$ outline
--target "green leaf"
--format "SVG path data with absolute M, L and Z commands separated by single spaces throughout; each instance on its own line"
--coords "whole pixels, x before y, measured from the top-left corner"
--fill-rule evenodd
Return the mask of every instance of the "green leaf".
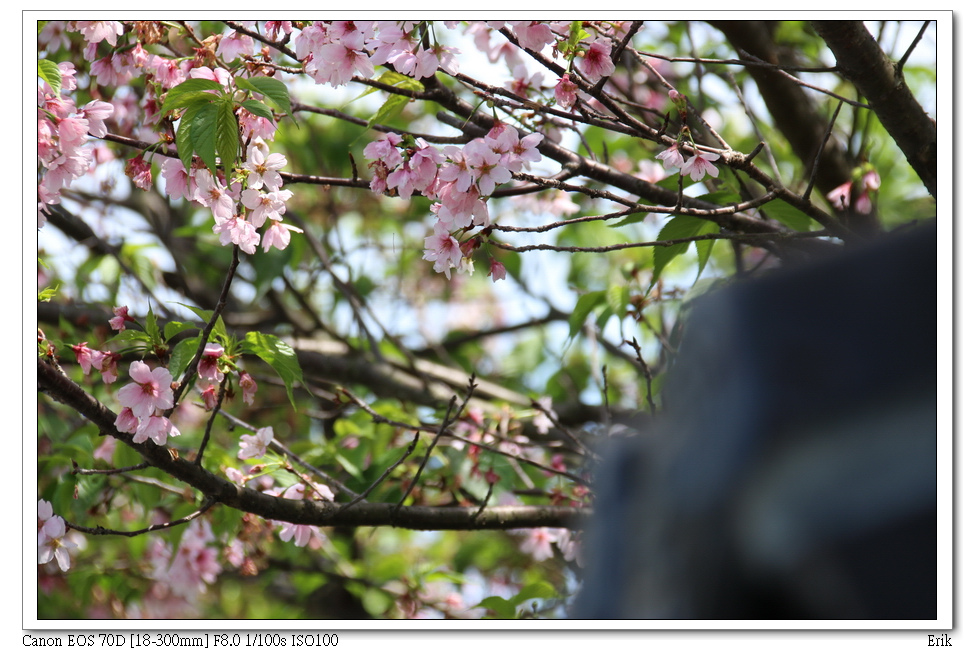
M 292 406 L 297 411 L 293 393 L 293 384 L 297 382 L 304 385 L 302 372 L 293 349 L 275 336 L 259 332 L 248 332 L 245 337 L 244 348 L 257 356 L 270 365 L 282 380 Z
M 61 84 L 62 76 L 60 70 L 55 62 L 46 59 L 40 59 L 37 66 L 38 72 L 38 76 L 50 85 L 56 96 L 60 94 L 62 83 Z
M 160 109 L 162 113 L 188 106 L 193 103 L 197 103 L 201 101 L 210 102 L 218 97 L 212 93 L 206 91 L 220 91 L 224 89 L 222 85 L 212 80 L 192 78 L 170 89 Z
M 612 310 L 615 315 L 622 319 L 626 315 L 629 304 L 629 291 L 627 287 L 620 285 L 615 285 L 608 289 L 606 295 L 606 302 Z
M 164 344 L 159 327 L 158 326 L 157 320 L 150 305 L 145 321 L 145 330 L 153 344 Z
M 627 216 L 619 221 L 609 225 L 608 228 L 618 228 L 637 223 L 641 223 L 645 220 L 647 215 L 644 213 L 635 213 Z
M 38 294 L 38 302 L 50 302 L 53 298 L 57 296 L 58 292 L 59 285 L 55 285 L 54 287 L 49 287 L 39 291 Z
M 203 323 L 208 323 L 213 315 L 213 311 L 204 309 L 187 304 L 177 302 L 177 304 L 191 311 L 195 314 L 201 319 Z
M 171 321 L 166 324 L 163 329 L 164 337 L 168 340 L 180 333 L 189 329 L 199 329 L 198 325 L 191 323 L 187 323 L 176 321 Z
M 273 112 L 265 103 L 252 99 L 241 101 L 241 106 L 249 112 L 257 116 L 265 118 L 273 122 L 274 118 Z
M 239 126 L 232 101 L 228 100 L 218 102 L 217 107 L 216 150 L 219 155 L 229 184 L 231 173 L 238 161 L 239 143 Z
M 558 591 L 549 583 L 545 581 L 539 581 L 527 585 L 517 594 L 508 600 L 498 596 L 491 596 L 484 599 L 476 606 L 492 610 L 501 618 L 511 619 L 515 618 L 517 611 L 517 606 L 529 600 L 536 599 L 548 599 L 560 597 Z
M 193 150 L 204 162 L 215 178 L 217 174 L 216 165 L 218 124 L 217 120 L 218 108 L 214 103 L 209 103 L 202 106 L 195 112 L 191 123 L 185 126 L 181 124 L 181 128 L 189 128 L 189 141 Z M 186 166 L 189 171 L 192 167 Z
M 761 211 L 767 216 L 778 221 L 787 227 L 797 231 L 805 232 L 812 229 L 814 222 L 810 217 L 798 209 L 781 199 L 777 198 L 767 203 L 761 207 Z
M 247 79 L 239 77 L 235 79 L 235 84 L 240 88 L 257 92 L 263 95 L 275 106 L 290 117 L 292 121 L 296 121 L 292 113 L 291 104 L 291 99 L 285 84 L 279 80 L 271 77 L 254 77 Z
M 663 226 L 658 234 L 657 240 L 663 241 L 688 238 L 703 234 L 710 234 L 719 232 L 719 227 L 713 222 L 685 215 L 679 215 L 674 217 Z M 674 259 L 688 250 L 690 241 L 668 246 L 655 246 L 653 255 L 654 259 L 654 273 L 651 282 L 651 287 L 655 284 L 664 268 Z M 705 252 L 710 255 L 710 247 Z
M 719 189 L 719 190 L 696 197 L 697 199 L 720 205 L 729 205 L 742 202 L 741 196 L 738 192 L 727 189 Z
M 192 125 L 198 114 L 204 107 L 211 104 L 207 102 L 205 103 L 198 103 L 188 107 L 180 119 L 176 136 L 177 151 L 185 170 L 189 173 L 193 169 L 192 165 L 193 155 L 193 144 L 191 139 Z
M 515 617 L 516 609 L 514 604 L 499 596 L 489 596 L 478 603 L 476 607 L 480 607 L 492 610 L 497 614 L 499 618 L 508 619 L 512 619 Z
M 373 116 L 369 118 L 367 125 L 367 129 L 380 122 L 384 123 L 398 115 L 409 102 L 410 98 L 402 95 L 390 95 L 384 103 Z
M 170 356 L 169 367 L 169 371 L 173 377 L 180 377 L 185 371 L 192 359 L 199 345 L 199 336 L 195 336 L 178 342 L 173 348 Z
M 573 337 L 579 332 L 589 313 L 599 304 L 606 301 L 606 291 L 595 291 L 584 294 L 579 298 L 575 307 L 568 320 L 570 329 L 569 338 Z

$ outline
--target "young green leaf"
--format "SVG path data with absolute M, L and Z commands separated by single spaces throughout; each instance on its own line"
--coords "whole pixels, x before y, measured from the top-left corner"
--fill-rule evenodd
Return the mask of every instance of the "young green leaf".
M 200 106 L 193 116 L 192 122 L 185 125 L 181 124 L 181 129 L 186 128 L 190 129 L 188 137 L 193 151 L 201 158 L 214 177 L 216 177 L 217 150 L 216 149 L 218 124 L 217 118 L 218 114 L 218 108 L 213 102 Z
M 580 330 L 587 316 L 597 305 L 606 301 L 606 291 L 595 291 L 584 294 L 579 298 L 575 307 L 568 320 L 570 329 L 569 338 L 574 337 Z
M 679 215 L 674 217 L 666 224 L 661 229 L 657 237 L 659 241 L 676 240 L 692 237 L 704 234 L 711 234 L 719 232 L 719 226 L 713 222 L 695 217 L 684 215 Z M 651 285 L 655 284 L 664 268 L 674 259 L 688 250 L 690 241 L 666 246 L 655 246 L 653 255 L 654 261 L 654 272 Z M 710 246 L 703 250 L 706 256 L 710 256 Z M 699 247 L 699 262 L 702 251 Z M 708 260 L 705 256 L 704 263 Z
M 232 102 L 228 97 L 227 101 L 221 101 L 217 102 L 216 150 L 219 155 L 226 177 L 230 178 L 232 171 L 238 162 L 239 144 L 239 126 Z
M 763 205 L 761 209 L 765 215 L 778 221 L 787 227 L 797 231 L 804 232 L 811 230 L 814 223 L 810 217 L 793 206 L 781 199 L 777 198 Z
M 241 106 L 249 112 L 257 116 L 265 118 L 273 122 L 274 120 L 274 115 L 272 110 L 264 103 L 253 99 L 249 99 L 241 102 Z
M 302 372 L 293 349 L 275 336 L 258 332 L 248 332 L 243 343 L 244 348 L 257 356 L 270 365 L 282 380 L 292 406 L 297 410 L 293 394 L 293 384 L 297 382 L 304 385 Z
M 199 345 L 199 336 L 195 336 L 179 341 L 173 348 L 170 355 L 169 366 L 169 370 L 173 377 L 180 377 L 186 369 L 194 356 Z
M 390 95 L 381 107 L 377 111 L 374 115 L 370 117 L 367 124 L 367 128 L 370 128 L 376 124 L 382 122 L 384 123 L 397 116 L 410 101 L 408 97 L 401 95 Z
M 271 77 L 254 77 L 247 79 L 239 77 L 235 79 L 235 84 L 242 89 L 257 92 L 265 96 L 273 105 L 286 114 L 297 123 L 292 113 L 291 99 L 285 84 L 279 80 Z
M 56 63 L 47 59 L 40 59 L 37 66 L 38 72 L 38 76 L 50 85 L 56 96 L 60 95 L 62 75 Z
M 212 80 L 192 78 L 170 89 L 160 109 L 161 113 L 182 108 L 201 101 L 208 102 L 216 99 L 217 95 L 206 91 L 223 90 L 223 86 Z

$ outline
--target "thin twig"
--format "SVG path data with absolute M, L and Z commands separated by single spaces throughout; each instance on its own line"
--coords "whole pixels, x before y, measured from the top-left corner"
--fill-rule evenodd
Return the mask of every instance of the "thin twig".
M 403 455 L 383 472 L 377 479 L 360 494 L 340 507 L 337 513 L 345 510 L 366 498 L 382 481 L 386 479 L 393 470 L 404 462 L 414 451 L 419 438 L 420 432 L 417 430 L 412 441 Z
M 838 103 L 827 127 L 813 162 L 810 168 L 809 181 L 806 189 L 803 194 L 803 200 L 808 201 L 814 188 L 815 180 L 822 154 L 832 134 L 833 127 L 843 105 L 842 103 Z
M 99 526 L 93 528 L 78 525 L 65 520 L 65 526 L 83 533 L 93 535 L 114 535 L 130 537 L 134 537 L 159 530 L 163 530 L 188 523 L 202 515 L 214 505 L 218 502 L 214 499 L 207 497 L 200 509 L 193 513 L 182 518 L 161 524 L 155 524 L 139 530 L 133 531 L 125 531 L 110 529 Z
M 419 481 L 422 472 L 440 438 L 446 430 L 448 425 L 451 421 L 451 412 L 456 403 L 456 395 L 452 395 L 450 400 L 440 427 L 421 462 L 413 479 L 394 509 L 394 517 Z

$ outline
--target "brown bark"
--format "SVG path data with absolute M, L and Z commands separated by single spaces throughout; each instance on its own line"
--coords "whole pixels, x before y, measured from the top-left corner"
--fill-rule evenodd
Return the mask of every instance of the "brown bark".
M 932 196 L 936 198 L 937 165 L 936 150 L 937 131 L 936 122 L 927 115 L 915 98 L 899 72 L 861 22 L 851 21 L 814 21 L 813 25 L 834 54 L 840 72 L 855 85 L 868 101 L 880 121 L 893 138 Z
M 391 526 L 421 530 L 469 530 L 544 527 L 579 528 L 590 513 L 590 509 L 556 506 L 448 507 L 406 506 L 399 508 L 394 504 L 361 502 L 340 512 L 341 504 L 320 501 L 285 499 L 240 486 L 219 477 L 193 462 L 179 457 L 170 448 L 152 443 L 133 443 L 131 435 L 119 432 L 114 425 L 116 414 L 47 362 L 37 359 L 38 390 L 73 409 L 95 424 L 103 435 L 111 435 L 137 451 L 148 463 L 198 490 L 206 499 L 271 520 L 318 526 Z

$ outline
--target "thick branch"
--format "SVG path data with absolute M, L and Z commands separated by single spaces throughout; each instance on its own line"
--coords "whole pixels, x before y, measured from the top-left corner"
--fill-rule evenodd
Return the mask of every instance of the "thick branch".
M 937 168 L 936 148 L 937 132 L 936 122 L 926 114 L 891 61 L 862 23 L 854 21 L 813 21 L 814 27 L 833 52 L 840 72 L 855 85 L 869 102 L 879 120 L 898 145 L 932 196 L 936 198 Z
M 777 127 L 786 138 L 800 160 L 810 167 L 819 150 L 829 119 L 821 113 L 819 107 L 795 81 L 775 66 L 791 67 L 796 63 L 791 58 L 791 50 L 776 47 L 769 24 L 761 21 L 712 21 L 711 24 L 723 33 L 734 48 L 746 58 L 748 54 L 773 66 L 749 66 L 748 69 Z M 852 167 L 845 151 L 834 138 L 830 138 L 822 149 L 815 185 L 824 194 L 851 179 Z
M 51 365 L 38 358 L 38 390 L 75 410 L 95 424 L 103 435 L 111 435 L 134 449 L 150 464 L 197 489 L 207 498 L 215 502 L 271 520 L 318 526 L 391 526 L 421 530 L 513 529 L 531 527 L 579 528 L 590 513 L 589 509 L 558 506 L 513 506 L 481 508 L 410 506 L 397 509 L 395 504 L 375 503 L 360 503 L 340 512 L 340 504 L 319 501 L 287 499 L 273 496 L 234 484 L 185 459 L 179 458 L 171 448 L 158 446 L 153 443 L 133 443 L 131 435 L 120 433 L 115 426 L 116 414 Z

